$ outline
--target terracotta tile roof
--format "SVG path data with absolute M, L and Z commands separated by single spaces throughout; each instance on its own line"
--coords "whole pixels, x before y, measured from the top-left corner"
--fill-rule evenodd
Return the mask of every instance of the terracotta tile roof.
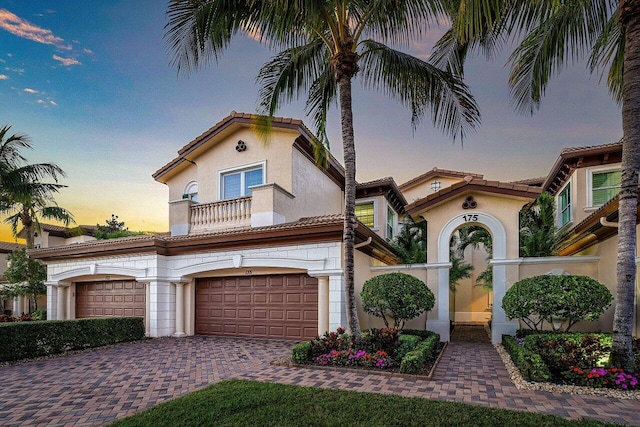
M 496 181 L 491 181 L 467 177 L 464 181 L 456 183 L 424 198 L 419 199 L 405 207 L 405 210 L 412 215 L 417 213 L 431 206 L 439 204 L 448 199 L 468 191 L 476 191 L 507 195 L 532 199 L 537 198 L 541 191 L 541 188 L 517 183 L 507 183 Z
M 622 140 L 617 142 L 595 146 L 569 147 L 563 149 L 550 171 L 542 186 L 544 191 L 548 191 L 554 195 L 564 184 L 571 175 L 572 171 L 578 168 L 615 163 L 621 162 L 622 146 Z
M 435 167 L 433 169 L 423 174 L 411 179 L 404 183 L 399 185 L 399 190 L 405 190 L 426 181 L 435 176 L 444 176 L 456 178 L 463 178 L 469 176 L 474 178 L 483 179 L 484 175 L 480 174 L 458 171 L 442 169 Z
M 200 233 L 196 233 L 183 236 L 174 236 L 160 237 L 160 239 L 168 242 L 173 241 L 177 241 L 192 240 L 197 238 L 216 237 L 247 234 L 281 230 L 293 230 L 317 226 L 343 224 L 343 214 L 330 215 L 313 217 L 305 217 L 293 222 L 257 227 L 246 227 L 229 229 Z
M 8 242 L 0 241 L 0 253 L 6 253 L 11 252 L 18 249 L 24 248 L 27 246 L 26 245 L 15 243 L 17 242 Z
M 584 154 L 594 151 L 601 151 L 603 150 L 608 151 L 611 149 L 622 149 L 622 140 L 615 142 L 611 143 L 592 146 L 568 147 L 566 147 L 561 150 L 561 154 L 573 154 L 577 153 Z
M 547 177 L 535 177 L 537 178 L 532 178 L 514 181 L 512 181 L 512 183 L 517 184 L 522 184 L 530 186 L 541 187 L 544 182 L 546 178 Z
M 68 227 L 44 223 L 40 223 L 40 230 L 48 232 L 53 236 L 64 237 L 66 238 L 75 236 L 79 229 L 83 229 L 80 235 L 86 235 L 93 236 L 95 231 L 97 230 L 97 226 L 93 225 L 80 225 L 76 227 Z M 24 238 L 26 232 L 24 228 L 19 231 L 18 236 Z
M 174 255 L 206 250 L 217 250 L 253 246 L 295 244 L 306 241 L 342 241 L 343 214 L 307 217 L 294 222 L 260 227 L 247 227 L 172 237 L 164 234 L 134 236 L 55 247 L 29 250 L 31 257 L 42 259 L 66 259 L 148 252 L 154 252 L 161 255 Z M 390 263 L 397 263 L 398 259 L 387 242 L 364 225 L 358 224 L 356 228 L 356 237 L 361 242 L 372 236 L 372 244 L 362 248 L 364 252 Z
M 157 170 L 151 175 L 155 180 L 159 180 L 166 174 L 182 163 L 191 161 L 187 156 L 214 136 L 235 123 L 239 123 L 248 126 L 253 126 L 257 124 L 258 115 L 232 111 L 229 115 L 218 122 L 213 126 L 191 141 L 178 150 L 178 156 Z M 314 135 L 304 124 L 301 120 L 282 117 L 272 117 L 272 123 L 273 127 L 289 129 L 297 131 L 308 141 L 315 141 L 318 139 Z M 329 163 L 344 176 L 344 169 L 329 152 Z
M 386 177 L 362 183 L 356 183 L 356 198 L 370 197 L 375 195 L 384 194 L 387 199 L 398 213 L 405 214 L 404 206 L 408 203 L 397 185 L 395 181 L 392 177 Z

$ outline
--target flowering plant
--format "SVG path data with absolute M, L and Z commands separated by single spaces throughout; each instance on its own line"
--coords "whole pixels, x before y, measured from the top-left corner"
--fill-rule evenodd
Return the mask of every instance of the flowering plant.
M 315 362 L 323 366 L 331 365 L 338 366 L 357 366 L 377 368 L 382 369 L 393 367 L 393 362 L 386 352 L 379 350 L 372 354 L 368 353 L 364 350 L 355 350 L 349 349 L 347 350 L 333 350 L 328 353 L 319 355 L 315 358 Z
M 601 368 L 583 369 L 576 367 L 571 367 L 571 369 L 563 373 L 564 377 L 573 384 L 594 387 L 616 388 L 626 390 L 632 390 L 638 388 L 638 379 L 635 375 L 626 373 L 620 368 Z

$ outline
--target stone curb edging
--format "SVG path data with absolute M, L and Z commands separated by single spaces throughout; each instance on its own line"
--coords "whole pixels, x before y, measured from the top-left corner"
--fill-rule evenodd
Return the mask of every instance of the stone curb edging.
M 370 369 L 358 369 L 346 367 L 334 366 L 325 366 L 315 365 L 297 364 L 293 362 L 290 356 L 283 357 L 270 362 L 270 365 L 282 367 L 306 369 L 321 370 L 325 370 L 337 372 L 349 372 L 371 374 L 383 376 L 392 377 L 411 379 L 431 380 L 448 344 L 446 341 L 427 375 L 409 374 Z
M 588 395 L 608 397 L 622 399 L 627 399 L 640 400 L 640 391 L 629 391 L 600 388 L 595 388 L 583 386 L 562 385 L 545 382 L 534 382 L 525 380 L 519 370 L 502 344 L 494 344 L 494 345 L 504 364 L 508 372 L 510 377 L 517 389 L 520 389 L 558 393 L 559 392 L 580 395 Z

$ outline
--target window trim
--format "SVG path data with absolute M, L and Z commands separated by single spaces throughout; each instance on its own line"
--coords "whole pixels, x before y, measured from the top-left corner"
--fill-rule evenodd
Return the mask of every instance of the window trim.
M 360 205 L 364 204 L 373 203 L 373 227 L 370 227 L 371 230 L 377 230 L 379 229 L 378 218 L 379 217 L 378 212 L 378 202 L 376 198 L 364 198 L 362 199 L 357 199 L 354 206 L 356 205 Z M 354 213 L 355 211 L 355 206 L 354 208 Z M 357 220 L 357 216 L 356 214 L 356 218 Z
M 218 199 L 219 201 L 226 200 L 233 200 L 223 198 L 223 176 L 233 173 L 249 171 L 255 169 L 262 168 L 262 183 L 258 185 L 262 185 L 267 183 L 267 175 L 266 160 L 256 162 L 240 166 L 234 167 L 218 170 L 217 175 Z M 239 197 L 246 197 L 246 195 L 242 195 Z M 245 189 L 241 186 L 241 190 Z
M 573 222 L 574 215 L 573 212 L 573 203 L 575 198 L 573 194 L 572 179 L 570 178 L 561 188 L 557 193 L 555 198 L 556 204 L 556 219 L 558 228 L 562 228 Z M 562 217 L 562 211 L 560 205 L 560 197 L 563 192 L 568 188 L 569 186 L 569 206 L 568 204 L 569 212 L 569 218 L 565 223 L 561 223 Z
M 613 166 L 609 165 L 605 166 L 591 168 L 587 169 L 586 182 L 586 209 L 596 209 L 602 205 L 593 206 L 593 175 L 596 174 L 609 172 L 622 171 L 621 164 Z
M 184 195 L 186 195 L 188 199 L 193 201 L 197 203 L 198 201 L 197 199 L 199 187 L 198 189 L 198 181 L 194 180 L 188 183 L 185 187 L 183 194 L 183 198 L 185 198 Z M 195 201 L 194 199 L 194 195 L 196 196 Z
M 389 203 L 386 204 L 387 208 L 385 222 L 385 237 L 391 241 L 397 234 L 397 222 L 396 218 L 398 218 L 398 214 Z M 394 221 L 393 224 L 389 224 L 389 212 L 393 213 L 393 217 Z M 389 226 L 392 230 L 391 236 L 389 236 Z

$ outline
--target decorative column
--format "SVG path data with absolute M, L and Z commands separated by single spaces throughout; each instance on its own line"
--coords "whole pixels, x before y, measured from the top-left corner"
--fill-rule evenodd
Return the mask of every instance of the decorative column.
M 321 336 L 325 333 L 329 331 L 329 276 L 319 276 L 318 279 L 318 335 Z
M 184 331 L 184 283 L 175 283 L 176 290 L 175 315 L 175 328 L 176 330 L 174 334 L 175 337 L 183 337 L 187 335 Z
M 65 287 L 63 286 L 59 283 L 57 287 L 57 315 L 56 319 L 59 320 L 64 320 L 65 318 L 64 308 L 65 306 Z
M 19 317 L 18 316 L 22 315 L 23 309 L 23 300 L 22 296 L 15 296 L 13 302 L 13 316 Z

